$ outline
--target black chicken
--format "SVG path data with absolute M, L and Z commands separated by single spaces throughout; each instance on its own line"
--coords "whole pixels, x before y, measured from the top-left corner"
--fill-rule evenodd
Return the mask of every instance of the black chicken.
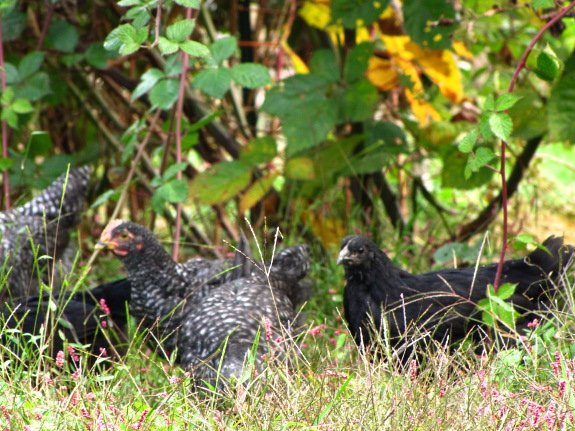
M 87 166 L 77 168 L 71 169 L 68 176 L 64 174 L 36 197 L 25 205 L 0 213 L 0 299 L 14 304 L 20 300 L 40 293 L 40 282 L 58 288 L 60 271 L 53 263 L 62 262 L 62 271 L 67 272 L 70 268 L 74 255 L 73 247 L 69 247 L 70 231 L 78 222 L 84 204 L 91 172 Z M 8 289 L 3 287 L 7 283 Z M 38 259 L 43 256 L 47 258 Z
M 30 297 L 25 305 L 17 305 L 14 310 L 2 312 L 2 343 L 7 350 L 1 355 L 7 358 L 9 350 L 13 355 L 21 356 L 24 349 L 33 351 L 38 349 L 42 343 L 47 343 L 50 355 L 54 356 L 63 349 L 62 333 L 68 343 L 76 343 L 82 345 L 89 345 L 87 349 L 94 357 L 110 356 L 120 344 L 126 343 L 127 309 L 131 288 L 129 280 L 124 278 L 83 291 L 61 293 L 51 298 L 47 295 Z M 42 333 L 47 337 L 41 341 L 36 337 Z
M 412 340 L 404 336 L 415 329 L 431 334 L 434 340 L 453 342 L 463 339 L 477 321 L 477 303 L 486 297 L 487 286 L 495 280 L 497 264 L 482 266 L 457 269 L 446 269 L 420 274 L 411 274 L 396 267 L 382 250 L 370 240 L 361 236 L 349 236 L 343 239 L 337 263 L 344 266 L 346 283 L 344 294 L 345 317 L 357 345 L 370 345 L 373 328 L 382 331 L 382 310 L 387 313 L 390 339 L 396 348 L 405 342 L 407 346 Z M 549 281 L 557 282 L 570 263 L 575 248 L 563 245 L 563 238 L 550 237 L 543 244 L 549 252 L 539 249 L 532 252 L 523 259 L 508 260 L 504 264 L 500 283 L 518 283 L 514 294 L 509 299 L 518 311 L 527 312 L 538 310 L 545 299 Z
M 277 255 L 266 277 L 243 253 L 241 245 L 233 261 L 212 261 L 204 259 L 193 259 L 184 263 L 176 263 L 158 242 L 153 233 L 146 228 L 137 224 L 118 220 L 110 223 L 102 234 L 98 247 L 111 249 L 124 263 L 132 286 L 130 309 L 132 315 L 143 321 L 143 326 L 151 329 L 157 327 L 165 349 L 169 351 L 178 346 L 178 359 L 185 368 L 193 368 L 204 361 L 211 366 L 198 369 L 197 376 L 208 379 L 214 378 L 217 368 L 218 348 L 225 342 L 225 354 L 221 369 L 222 375 L 227 378 L 238 373 L 242 367 L 247 352 L 251 348 L 265 318 L 271 327 L 288 326 L 295 317 L 294 306 L 288 296 L 296 297 L 300 282 L 307 273 L 310 264 L 306 246 L 289 247 Z M 263 348 L 258 350 L 258 359 L 262 358 Z

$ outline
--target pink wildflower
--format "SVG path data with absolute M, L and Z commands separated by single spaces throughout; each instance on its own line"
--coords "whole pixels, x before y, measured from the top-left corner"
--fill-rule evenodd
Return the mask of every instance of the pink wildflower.
M 73 380 L 77 380 L 80 379 L 82 371 L 80 367 L 78 368 L 77 368 L 71 376 L 72 381 Z
M 100 347 L 100 356 L 104 357 L 108 356 L 106 348 Z
M 56 358 L 56 364 L 58 367 L 62 367 L 64 364 L 64 353 L 61 349 L 60 351 L 58 351 Z
M 553 367 L 554 372 L 557 377 L 560 375 L 561 367 L 561 355 L 559 351 L 556 351 L 555 356 L 555 361 L 551 363 L 552 369 Z
M 138 421 L 134 424 L 131 425 L 130 428 L 135 430 L 139 430 L 143 424 L 150 410 L 151 409 L 145 409 L 142 414 L 142 415 Z
M 169 383 L 172 384 L 177 384 L 180 380 L 180 378 L 176 376 L 173 376 L 169 378 Z
M 559 396 L 562 397 L 563 397 L 566 391 L 567 382 L 565 380 L 561 380 L 559 383 L 558 388 Z
M 102 298 L 99 303 L 102 310 L 106 315 L 111 315 L 111 312 L 108 306 L 107 305 L 106 300 L 103 298 Z
M 108 322 L 106 320 L 102 320 L 100 323 L 103 329 L 107 329 L 108 325 Z
M 529 329 L 533 329 L 539 327 L 539 320 L 535 318 L 533 321 L 528 323 L 527 326 Z
M 265 329 L 266 339 L 267 341 L 271 340 L 273 336 L 272 325 L 270 319 L 266 318 L 264 319 Z

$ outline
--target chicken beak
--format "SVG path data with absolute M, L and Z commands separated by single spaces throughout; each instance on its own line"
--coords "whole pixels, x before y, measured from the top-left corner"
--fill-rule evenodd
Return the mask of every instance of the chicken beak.
M 116 245 L 114 242 L 110 241 L 99 240 L 96 244 L 95 247 L 96 250 L 109 249 L 114 249 Z
M 340 252 L 338 256 L 337 263 L 338 264 L 343 264 L 347 262 L 351 261 L 351 257 L 349 253 L 349 251 L 347 245 L 340 251 Z

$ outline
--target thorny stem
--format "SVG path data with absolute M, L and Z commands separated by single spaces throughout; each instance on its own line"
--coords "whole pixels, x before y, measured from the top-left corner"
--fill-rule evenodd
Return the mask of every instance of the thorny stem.
M 189 64 L 189 56 L 186 52 L 182 52 L 183 58 L 183 64 L 182 73 L 180 79 L 179 94 L 176 109 L 176 128 L 175 132 L 176 152 L 176 163 L 181 163 L 182 159 L 182 118 L 185 95 L 186 78 Z M 181 231 L 180 231 L 182 207 L 182 203 L 177 201 L 176 208 L 174 242 L 172 255 L 174 260 L 177 261 Z M 186 19 L 192 19 L 192 8 L 186 8 Z M 180 181 L 182 180 L 182 171 L 178 169 L 176 178 Z
M 507 183 L 505 169 L 505 154 L 507 142 L 502 139 L 501 146 L 501 166 L 500 173 L 502 181 L 502 198 L 503 220 L 503 241 L 502 248 L 494 283 L 494 288 L 496 292 L 500 282 L 508 242 L 508 212 L 507 189 Z M 575 7 L 575 0 L 563 9 L 553 18 L 544 25 L 534 37 L 526 49 L 517 66 L 510 83 L 508 93 L 512 93 L 521 70 L 526 67 L 526 62 L 528 57 L 535 45 L 546 31 L 559 20 Z
M 6 89 L 6 80 L 4 58 L 2 31 L 2 18 L 0 14 L 0 76 L 2 93 L 5 93 Z M 8 131 L 6 119 L 2 119 L 1 123 L 2 135 L 2 157 L 7 160 L 8 157 Z M 5 209 L 9 210 L 11 206 L 10 203 L 10 196 L 9 177 L 8 170 L 3 171 L 3 187 L 5 199 Z

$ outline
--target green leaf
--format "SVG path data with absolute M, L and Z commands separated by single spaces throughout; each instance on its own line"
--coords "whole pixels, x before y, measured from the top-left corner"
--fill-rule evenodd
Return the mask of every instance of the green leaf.
M 504 300 L 509 298 L 514 294 L 517 284 L 506 283 L 499 286 L 498 290 L 497 288 L 497 293 L 495 294 L 499 299 Z
M 379 100 L 379 95 L 377 89 L 365 78 L 356 82 L 345 89 L 341 106 L 341 119 L 344 121 L 357 122 L 367 120 L 371 118 Z
M 495 111 L 503 111 L 507 110 L 513 106 L 514 106 L 516 102 L 520 99 L 520 97 L 515 95 L 516 94 L 508 93 L 503 93 L 502 95 L 498 97 L 495 103 Z
M 6 82 L 8 85 L 18 83 L 21 81 L 18 70 L 15 66 L 10 63 L 5 63 L 4 68 L 5 70 Z
M 513 124 L 511 119 L 508 114 L 504 113 L 493 112 L 489 116 L 489 125 L 492 132 L 498 137 L 503 140 L 507 141 L 513 129 Z
M 10 0 L 5 2 L 0 2 L 0 12 L 2 16 L 2 30 L 3 42 L 5 43 L 14 41 L 20 38 L 22 34 L 27 27 L 28 20 L 27 19 L 27 14 L 22 12 L 17 8 L 12 8 L 16 2 L 15 0 Z
M 165 171 L 162 176 L 163 181 L 167 181 L 176 176 L 177 172 L 184 170 L 188 165 L 188 163 L 186 162 L 181 162 L 179 163 L 175 163 L 169 166 Z
M 4 172 L 8 170 L 10 167 L 14 165 L 15 161 L 14 159 L 0 157 L 0 172 Z
M 425 48 L 434 49 L 445 49 L 451 47 L 451 34 L 456 30 L 455 21 L 455 12 L 451 0 L 403 0 L 404 28 L 413 41 Z
M 34 110 L 33 106 L 32 106 L 28 100 L 21 98 L 19 98 L 14 101 L 11 106 L 15 113 L 22 114 L 33 112 Z
M 374 0 L 331 0 L 331 9 L 332 23 L 340 24 L 349 29 L 354 29 L 360 26 L 368 26 L 377 20 L 390 3 L 390 0 L 372 1 Z
M 332 50 L 326 49 L 319 49 L 313 52 L 309 65 L 311 73 L 324 78 L 329 82 L 336 82 L 340 77 L 340 72 L 335 55 Z
M 201 4 L 201 0 L 175 0 L 175 3 L 185 7 L 199 9 Z
M 208 46 L 215 64 L 215 65 L 219 65 L 232 56 L 236 52 L 237 48 L 237 38 L 230 36 L 228 36 L 217 40 Z
M 239 160 L 249 165 L 254 166 L 266 163 L 277 156 L 277 144 L 275 139 L 270 136 L 265 136 L 263 137 L 254 139 L 241 148 Z
M 464 136 L 458 146 L 459 151 L 463 152 L 464 153 L 468 153 L 472 151 L 474 147 L 478 137 L 478 130 L 474 129 Z
M 40 156 L 45 158 L 53 147 L 53 143 L 50 134 L 44 131 L 34 131 L 31 135 L 27 143 L 26 148 L 26 157 L 33 158 Z
M 20 80 L 24 80 L 32 75 L 37 72 L 40 68 L 43 62 L 45 56 L 45 52 L 35 51 L 30 53 L 23 57 L 18 66 L 19 76 Z
M 163 185 L 156 190 L 155 194 L 157 193 L 163 200 L 168 202 L 175 203 L 185 202 L 188 194 L 188 188 L 185 182 L 181 180 L 176 180 L 174 179 Z
M 143 2 L 140 0 L 122 0 L 117 3 L 117 5 L 123 7 L 127 7 L 143 5 Z
M 552 0 L 532 0 L 532 5 L 533 9 L 547 8 L 551 8 L 555 7 L 554 1 Z
M 159 82 L 150 92 L 150 101 L 154 107 L 161 109 L 166 110 L 170 109 L 176 101 L 178 97 L 179 93 L 179 81 L 175 79 L 167 79 Z
M 78 35 L 76 27 L 66 21 L 55 19 L 51 24 L 47 34 L 46 41 L 47 44 L 57 50 L 66 53 L 73 53 L 78 43 Z
M 230 87 L 231 79 L 231 73 L 229 69 L 225 68 L 220 68 L 218 69 L 205 69 L 199 72 L 194 78 L 193 83 L 193 87 L 202 91 L 211 96 L 219 99 L 223 98 Z
M 484 106 L 483 107 L 485 111 L 494 110 L 495 110 L 495 99 L 493 95 L 494 94 L 489 94 L 486 98 L 484 102 Z
M 244 189 L 248 186 L 251 176 L 251 167 L 239 161 L 231 161 L 227 162 L 221 162 L 213 166 L 208 170 L 197 175 L 192 182 L 191 189 L 201 204 L 210 205 L 224 202 L 236 196 Z
M 550 135 L 548 138 L 551 141 L 574 141 L 573 134 L 573 124 L 575 124 L 575 54 L 573 52 L 565 64 L 565 69 L 561 77 L 552 88 L 547 107 L 547 119 Z
M 453 147 L 442 156 L 443 166 L 441 173 L 441 179 L 442 187 L 451 187 L 464 190 L 470 190 L 479 187 L 488 183 L 493 176 L 494 172 L 490 169 L 483 167 L 473 174 L 467 166 L 471 157 L 464 153 L 460 152 L 457 148 Z M 466 167 L 468 172 L 466 177 Z
M 25 86 L 20 87 L 16 87 L 14 91 L 16 98 L 23 98 L 28 100 L 32 102 L 39 100 L 52 92 L 50 83 L 48 75 L 44 72 L 37 72 L 28 79 Z
M 239 64 L 233 67 L 231 71 L 233 80 L 240 85 L 251 89 L 260 87 L 271 83 L 271 78 L 268 69 L 262 65 L 253 63 L 242 63 L 244 64 Z
M 299 180 L 313 180 L 315 177 L 315 170 L 313 161 L 311 159 L 303 157 L 298 157 L 287 160 L 284 171 L 286 176 L 292 179 Z
M 11 107 L 7 107 L 3 109 L 0 117 L 3 119 L 7 121 L 8 125 L 12 128 L 16 129 L 18 126 L 18 117 L 17 115 Z
M 208 47 L 196 41 L 187 40 L 180 44 L 180 48 L 185 52 L 191 56 L 196 57 L 208 57 L 210 54 Z
M 85 53 L 85 58 L 87 63 L 92 66 L 98 69 L 107 69 L 109 65 L 108 66 L 108 61 L 116 57 L 114 54 L 105 49 L 103 42 L 96 42 L 89 46 Z
M 488 164 L 492 160 L 497 157 L 492 151 L 492 150 L 486 147 L 481 147 L 476 150 L 474 156 L 470 155 L 468 159 L 467 167 L 473 172 L 477 172 L 481 168 Z
M 363 77 L 366 73 L 369 61 L 373 53 L 374 43 L 370 42 L 363 42 L 357 45 L 356 45 L 350 50 L 346 60 L 345 73 L 345 80 L 350 83 L 351 83 Z
M 159 40 L 159 44 L 158 44 L 160 51 L 163 55 L 166 55 L 171 54 L 177 51 L 180 47 L 178 43 L 170 41 L 170 40 L 160 35 Z
M 5 91 L 1 94 L 0 101 L 3 106 L 9 105 L 11 103 L 14 98 L 14 89 L 11 87 L 7 87 Z
M 169 40 L 173 42 L 180 43 L 184 42 L 191 34 L 194 28 L 195 24 L 195 19 L 182 19 L 169 26 L 166 31 L 166 35 Z
M 534 245 L 537 243 L 536 242 L 532 236 L 527 234 L 519 234 L 513 239 L 516 241 L 520 242 L 524 244 L 529 244 Z
M 554 80 L 558 77 L 559 68 L 555 59 L 550 55 L 545 52 L 541 52 L 537 59 L 537 67 L 535 70 L 536 75 L 541 79 L 550 82 Z
M 163 72 L 156 68 L 151 68 L 144 73 L 141 77 L 141 81 L 138 85 L 134 90 L 131 97 L 131 102 L 137 99 L 152 89 L 157 82 L 165 76 Z

